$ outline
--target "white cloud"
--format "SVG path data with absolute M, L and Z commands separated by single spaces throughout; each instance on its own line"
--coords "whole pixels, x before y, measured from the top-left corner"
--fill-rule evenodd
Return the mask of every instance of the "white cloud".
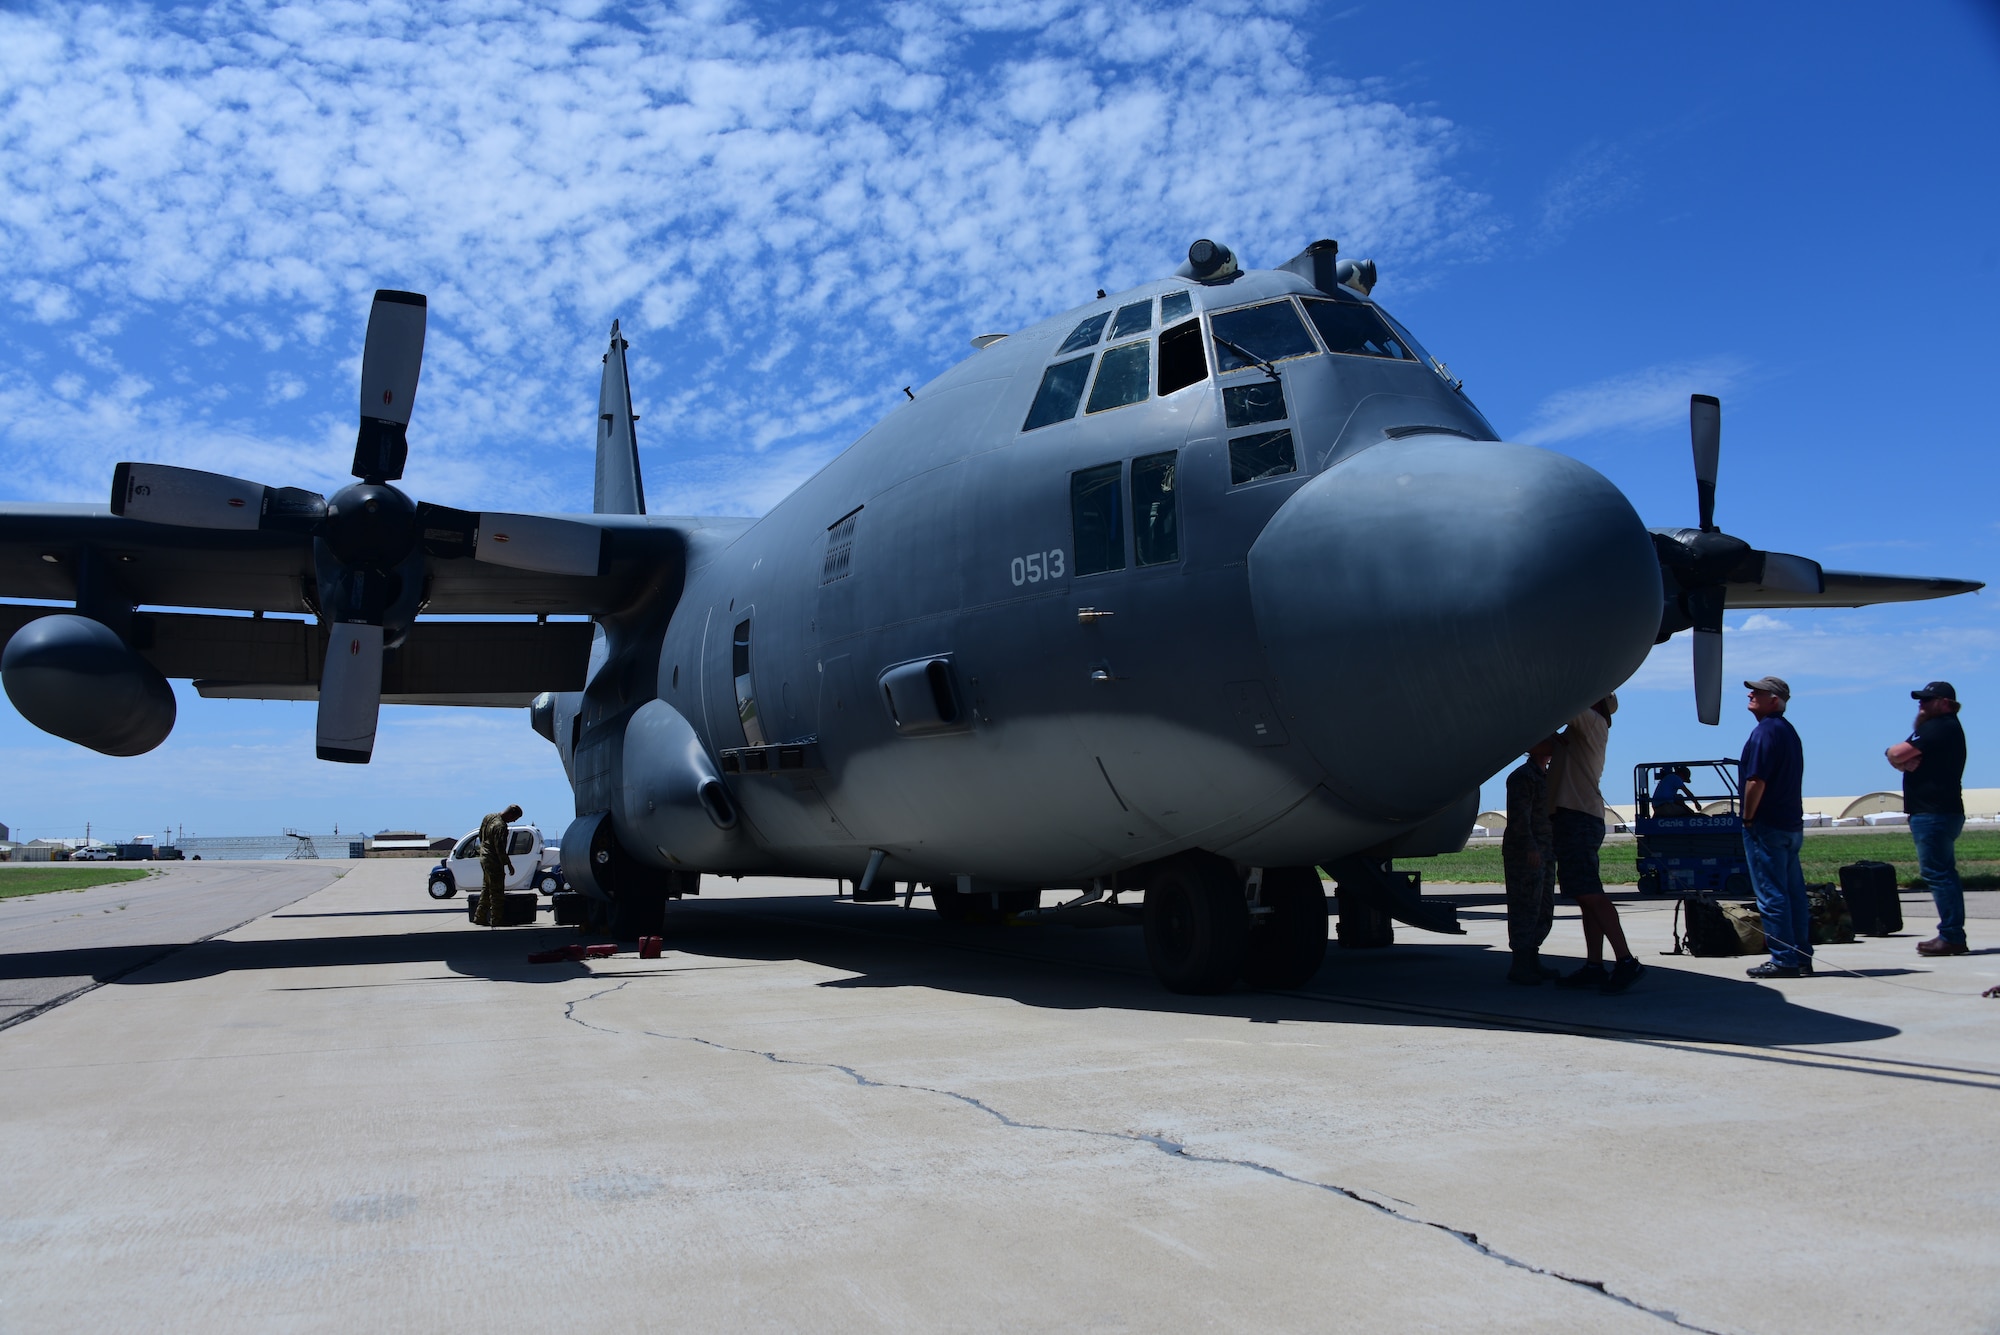
M 1527 428 L 1509 437 L 1524 444 L 1548 445 L 1587 436 L 1655 428 L 1676 420 L 1686 421 L 1690 393 L 1725 394 L 1745 377 L 1749 367 L 1733 358 L 1716 358 L 1703 361 L 1656 366 L 1555 393 L 1541 403 Z
M 2000 657 L 2000 631 L 1976 604 L 1969 607 L 1954 599 L 1952 613 L 1940 611 L 1936 622 L 1916 622 L 1906 609 L 1885 609 L 1889 615 L 1850 611 L 1794 612 L 1784 621 L 1758 612 L 1725 629 L 1725 683 L 1771 673 L 1786 679 L 1795 689 L 1842 695 L 1881 690 L 1904 690 L 1924 680 L 1978 674 Z M 1691 632 L 1683 632 L 1656 648 L 1621 691 L 1691 691 Z
M 578 503 L 587 491 L 596 366 L 612 316 L 626 320 L 650 466 L 702 479 L 659 487 L 701 510 L 763 506 L 894 405 L 900 385 L 958 360 L 971 333 L 1020 327 L 1086 296 L 1168 272 L 1195 235 L 1223 238 L 1254 262 L 1275 263 L 1322 234 L 1375 255 L 1392 274 L 1482 237 L 1481 203 L 1447 175 L 1452 127 L 1312 72 L 1289 6 L 1065 2 L 893 8 L 831 27 L 785 26 L 737 7 L 306 7 L 254 1 L 218 9 L 52 8 L 0 12 L 0 281 L 15 315 L 0 318 L 0 460 L 22 496 L 96 497 L 118 457 L 150 457 L 297 484 L 338 480 L 369 290 L 380 284 L 427 291 L 433 318 L 413 436 L 416 490 L 471 483 L 493 503 Z M 92 378 L 90 422 L 25 420 L 14 412 L 63 371 Z M 28 325 L 86 328 L 102 331 L 65 366 L 34 364 Z M 110 388 L 121 372 L 149 382 L 137 395 Z
M 1628 154 L 1616 145 L 1593 139 L 1576 150 L 1549 182 L 1541 197 L 1537 239 L 1546 244 L 1559 240 L 1580 221 L 1616 206 L 1636 193 L 1639 181 Z

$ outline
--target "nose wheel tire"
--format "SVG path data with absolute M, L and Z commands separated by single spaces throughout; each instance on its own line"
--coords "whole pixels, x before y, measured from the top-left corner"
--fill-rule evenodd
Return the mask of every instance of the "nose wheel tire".
M 1287 989 L 1301 986 L 1317 972 L 1323 962 L 1327 947 L 1327 896 L 1316 867 L 1266 868 L 1262 885 L 1261 902 L 1270 912 L 1259 916 L 1251 929 L 1243 967 L 1243 982 L 1252 988 Z
M 1250 917 L 1242 889 L 1229 863 L 1208 854 L 1189 853 L 1160 864 L 1146 884 L 1142 925 L 1148 958 L 1157 977 L 1169 990 L 1184 994 L 1214 994 L 1228 990 L 1244 969 L 1250 934 Z

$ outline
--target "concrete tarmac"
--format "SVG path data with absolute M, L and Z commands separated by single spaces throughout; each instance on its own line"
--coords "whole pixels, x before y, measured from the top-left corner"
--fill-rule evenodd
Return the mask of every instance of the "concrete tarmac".
M 1764 986 L 1743 978 L 1744 960 L 1667 957 L 1670 908 L 1626 898 L 1626 924 L 1649 972 L 1624 998 L 1506 986 L 1499 908 L 1468 892 L 1464 938 L 1399 931 L 1390 951 L 1341 952 L 1298 992 L 1179 999 L 1150 980 L 1136 928 L 948 928 L 926 909 L 834 902 L 820 886 L 746 879 L 675 906 L 666 957 L 531 967 L 526 953 L 576 936 L 554 928 L 483 930 L 426 898 L 418 865 L 369 861 L 310 896 L 0 1032 L 0 1330 L 652 1327 L 754 1329 L 1981 1331 L 2000 1324 L 2000 1170 L 1991 1150 L 2000 1076 L 2000 953 L 1922 961 L 1919 904 L 1903 937 L 1821 949 L 1821 977 Z M 1579 929 L 1565 909 L 1551 946 L 1575 956 Z
M 291 861 L 275 864 L 242 862 L 158 863 L 153 876 L 78 890 L 0 899 L 0 1030 L 208 936 L 236 927 L 325 886 L 339 874 L 339 866 L 319 861 Z M 32 865 L 16 874 L 30 876 L 44 873 Z

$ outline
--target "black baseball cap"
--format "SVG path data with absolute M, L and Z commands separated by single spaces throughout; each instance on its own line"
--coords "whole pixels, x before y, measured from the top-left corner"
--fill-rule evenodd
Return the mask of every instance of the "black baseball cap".
M 1941 698 L 1957 702 L 1955 690 L 1951 683 L 1944 681 L 1932 681 L 1921 689 L 1911 692 L 1911 698 L 1920 701 Z

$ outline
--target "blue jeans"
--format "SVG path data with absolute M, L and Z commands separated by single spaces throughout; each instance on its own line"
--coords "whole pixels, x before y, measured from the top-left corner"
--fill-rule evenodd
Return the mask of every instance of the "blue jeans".
M 1800 859 L 1803 832 L 1778 830 L 1751 823 L 1744 826 L 1744 843 L 1749 872 L 1773 964 L 1785 967 L 1809 966 L 1812 961 L 1810 910 Z
M 1938 936 L 1951 944 L 1965 944 L 1965 914 L 1962 885 L 1955 863 L 1955 842 L 1963 830 L 1964 816 L 1917 812 L 1909 816 L 1909 825 L 1916 847 L 1920 871 L 1932 896 L 1939 915 Z

